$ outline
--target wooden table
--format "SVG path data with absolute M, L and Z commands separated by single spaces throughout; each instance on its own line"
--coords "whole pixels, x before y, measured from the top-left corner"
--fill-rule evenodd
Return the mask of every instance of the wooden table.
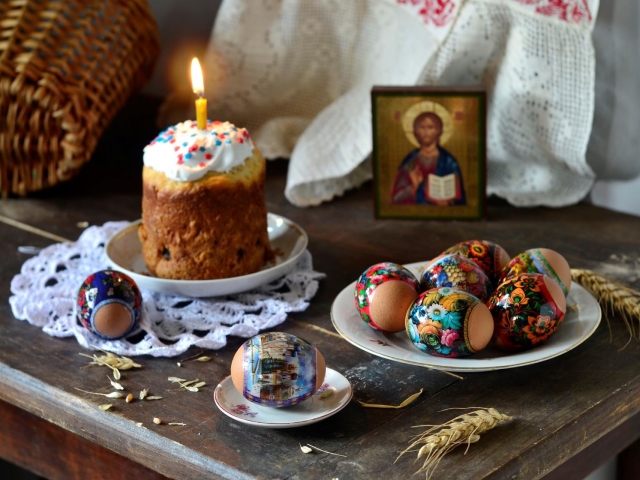
M 87 363 L 74 339 L 53 339 L 34 326 L 13 319 L 8 303 L 10 281 L 28 256 L 18 252 L 18 245 L 45 246 L 53 242 L 41 234 L 0 223 L 0 332 L 0 456 L 48 478 L 250 478 L 408 478 L 417 468 L 409 456 L 394 464 L 397 452 L 405 447 L 414 425 L 444 422 L 454 415 L 440 410 L 453 407 L 493 407 L 516 418 L 483 436 L 465 456 L 460 448 L 442 461 L 436 479 L 582 478 L 640 437 L 640 343 L 629 340 L 619 318 L 612 318 L 612 341 L 605 321 L 590 340 L 566 354 L 546 362 L 517 369 L 457 376 L 377 358 L 354 347 L 336 335 L 329 317 L 330 306 L 337 293 L 373 262 L 389 260 L 405 263 L 429 259 L 460 239 L 491 238 L 513 254 L 534 246 L 545 246 L 563 252 L 572 266 L 595 269 L 622 277 L 630 271 L 627 264 L 610 260 L 613 254 L 637 258 L 640 219 L 585 205 L 561 209 L 516 209 L 499 200 L 489 201 L 488 222 L 379 221 L 373 219 L 370 185 L 318 208 L 297 209 L 283 198 L 287 163 L 278 161 L 268 165 L 268 209 L 295 220 L 308 232 L 315 268 L 328 274 L 307 312 L 292 315 L 278 329 L 302 336 L 320 348 L 330 366 L 348 376 L 358 400 L 395 404 L 424 387 L 424 394 L 405 410 L 363 409 L 355 400 L 339 414 L 313 426 L 286 430 L 271 430 L 244 426 L 223 415 L 213 404 L 213 387 L 228 374 L 231 357 L 244 340 L 230 337 L 226 348 L 210 352 L 212 363 L 189 363 L 179 370 L 174 359 L 139 358 L 142 370 L 124 372 L 122 382 L 133 393 L 145 388 L 166 398 L 157 402 L 117 401 L 112 413 L 98 410 L 104 399 L 83 394 L 74 388 L 105 392 L 105 368 L 80 369 Z M 99 224 L 112 220 L 134 220 L 140 216 L 141 149 L 157 133 L 152 123 L 155 103 L 138 98 L 121 114 L 101 142 L 92 162 L 73 181 L 29 198 L 0 201 L 0 215 L 72 240 L 81 233 L 76 222 Z M 197 376 L 210 384 L 197 394 L 168 392 L 167 375 Z M 313 445 L 348 457 L 301 453 L 299 443 Z M 628 469 L 638 468 L 637 444 L 626 455 Z M 152 424 L 153 417 L 189 424 L 185 428 Z M 198 352 L 194 348 L 182 357 Z

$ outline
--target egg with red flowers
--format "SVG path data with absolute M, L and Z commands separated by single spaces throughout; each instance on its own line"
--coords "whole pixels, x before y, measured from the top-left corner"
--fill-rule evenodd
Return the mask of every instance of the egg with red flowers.
M 382 262 L 367 268 L 359 278 L 354 291 L 354 301 L 361 318 L 372 328 L 379 331 L 393 333 L 404 330 L 406 313 L 408 308 L 418 295 L 418 280 L 410 271 L 401 265 L 389 262 Z
M 456 254 L 468 258 L 477 264 L 485 273 L 489 278 L 493 285 L 497 285 L 501 272 L 511 259 L 507 252 L 499 245 L 493 242 L 485 240 L 467 240 L 469 241 L 460 242 L 444 251 L 441 255 Z
M 548 276 L 537 273 L 524 273 L 509 278 L 500 284 L 487 303 L 494 321 L 494 332 L 492 340 L 492 344 L 501 349 L 509 351 L 519 351 L 533 348 L 541 345 L 549 339 L 557 330 L 564 318 L 566 310 L 566 299 L 561 287 L 555 280 Z

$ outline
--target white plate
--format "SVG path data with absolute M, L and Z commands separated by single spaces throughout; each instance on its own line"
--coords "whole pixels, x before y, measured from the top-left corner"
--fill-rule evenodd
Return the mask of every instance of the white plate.
M 164 279 L 152 276 L 147 269 L 142 254 L 142 245 L 137 234 L 141 220 L 132 223 L 113 236 L 106 245 L 105 252 L 114 269 L 121 271 L 133 278 L 140 288 L 165 294 L 192 297 L 209 297 L 227 295 L 244 292 L 273 281 L 289 273 L 294 268 L 296 261 L 308 246 L 308 237 L 302 228 L 287 218 L 270 213 L 267 218 L 269 239 L 272 248 L 277 254 L 275 262 L 266 265 L 258 272 L 242 276 L 211 280 L 180 280 Z
M 345 407 L 352 398 L 352 388 L 348 380 L 337 371 L 327 368 L 325 380 L 323 385 L 318 392 L 303 402 L 289 407 L 279 408 L 269 407 L 250 402 L 239 393 L 234 386 L 230 376 L 226 377 L 216 388 L 214 392 L 214 400 L 219 409 L 226 415 L 242 423 L 257 426 L 277 429 L 298 427 L 315 423 L 334 415 Z M 328 389 L 332 389 L 335 393 L 325 398 L 320 398 L 320 394 Z
M 333 324 L 338 333 L 355 346 L 375 355 L 404 363 L 417 365 L 439 370 L 466 372 L 479 372 L 512 368 L 540 362 L 556 357 L 578 346 L 594 333 L 601 320 L 601 311 L 598 303 L 591 293 L 573 281 L 566 305 L 578 305 L 566 313 L 564 321 L 556 333 L 545 344 L 533 349 L 516 353 L 509 353 L 488 348 L 471 357 L 461 358 L 440 358 L 423 353 L 415 347 L 405 332 L 386 335 L 371 328 L 360 318 L 354 303 L 355 281 L 339 293 L 332 306 L 331 315 Z M 415 274 L 424 266 L 425 262 L 403 265 Z

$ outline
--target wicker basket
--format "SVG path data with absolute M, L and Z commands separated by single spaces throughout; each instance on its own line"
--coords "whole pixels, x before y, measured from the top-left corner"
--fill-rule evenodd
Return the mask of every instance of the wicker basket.
M 103 131 L 131 94 L 148 80 L 159 52 L 157 29 L 146 0 L 0 0 L 0 192 L 4 198 L 11 193 L 21 195 L 50 186 L 72 177 L 90 157 Z

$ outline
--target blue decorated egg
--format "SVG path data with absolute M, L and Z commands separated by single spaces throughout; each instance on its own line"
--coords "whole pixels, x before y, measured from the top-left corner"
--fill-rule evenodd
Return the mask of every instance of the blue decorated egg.
M 448 287 L 430 289 L 423 293 L 416 299 L 407 312 L 406 321 L 406 330 L 410 339 L 417 348 L 423 352 L 434 356 L 452 358 L 469 356 L 485 348 L 492 337 L 494 329 L 493 320 L 488 308 L 476 297 L 468 292 Z
M 325 360 L 318 350 L 306 341 L 291 334 L 280 332 L 271 332 L 257 335 L 243 344 L 234 356 L 231 367 L 231 378 L 236 389 L 249 401 L 266 406 L 277 407 L 286 407 L 300 403 L 312 396 L 323 383 L 326 372 Z
M 138 287 L 133 279 L 123 273 L 112 270 L 102 270 L 89 275 L 82 284 L 78 292 L 76 310 L 77 317 L 81 324 L 94 333 L 106 339 L 112 340 L 124 337 L 140 322 L 142 303 L 142 298 Z

